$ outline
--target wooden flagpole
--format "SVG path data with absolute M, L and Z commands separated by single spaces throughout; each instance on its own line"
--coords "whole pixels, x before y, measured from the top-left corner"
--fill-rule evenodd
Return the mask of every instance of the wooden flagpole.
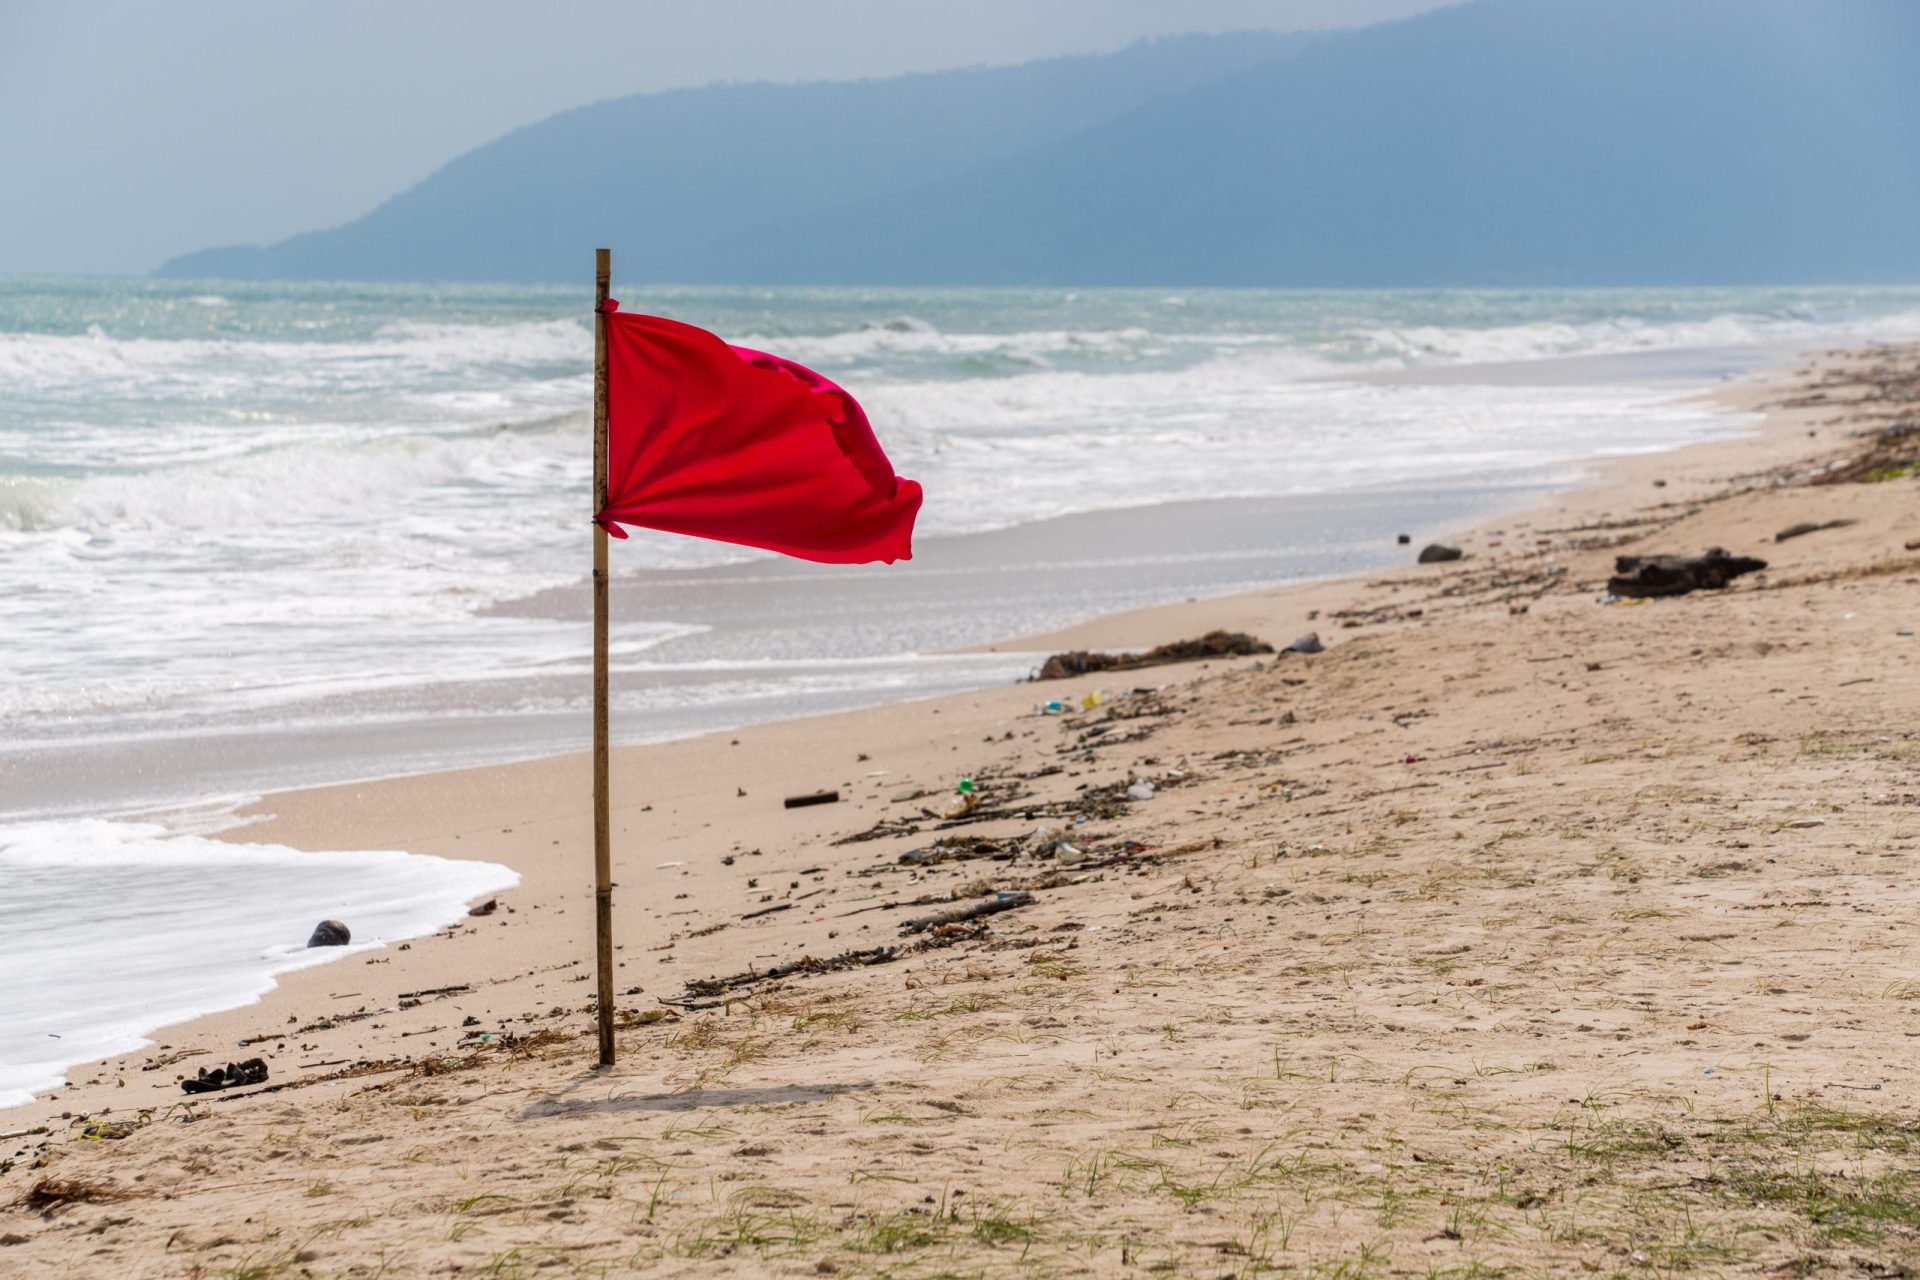
M 596 522 L 593 534 L 593 602 L 594 626 L 593 697 L 593 757 L 598 1039 L 599 1065 L 605 1069 L 615 1062 L 609 775 L 609 692 L 608 533 Z M 594 429 L 594 514 L 606 509 L 609 494 L 608 457 L 609 420 L 607 304 L 610 285 L 610 249 L 596 249 Z

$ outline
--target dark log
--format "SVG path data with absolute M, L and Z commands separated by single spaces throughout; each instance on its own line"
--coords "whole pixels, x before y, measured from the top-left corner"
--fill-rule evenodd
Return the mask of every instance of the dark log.
M 1249 656 L 1274 653 L 1273 647 L 1247 634 L 1216 630 L 1198 638 L 1161 645 L 1143 654 L 1113 654 L 1084 651 L 1074 651 L 1053 655 L 1040 668 L 1035 680 L 1060 679 L 1097 672 L 1127 670 L 1156 665 L 1221 657 Z
M 1698 589 L 1722 589 L 1736 576 L 1767 569 L 1767 562 L 1756 558 L 1732 555 L 1717 547 L 1700 556 L 1621 556 L 1616 559 L 1616 575 L 1608 580 L 1609 591 L 1616 596 L 1641 598 L 1683 595 Z

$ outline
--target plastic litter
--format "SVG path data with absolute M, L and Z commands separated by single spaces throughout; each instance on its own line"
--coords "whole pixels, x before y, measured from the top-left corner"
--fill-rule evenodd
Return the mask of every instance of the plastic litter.
M 1143 801 L 1153 797 L 1156 789 L 1152 783 L 1145 780 L 1135 782 L 1128 787 L 1126 794 L 1130 800 Z

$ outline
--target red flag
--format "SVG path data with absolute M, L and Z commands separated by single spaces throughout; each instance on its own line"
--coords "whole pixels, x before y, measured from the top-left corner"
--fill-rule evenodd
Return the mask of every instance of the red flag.
M 911 530 L 923 497 L 919 484 L 896 476 L 857 401 L 835 383 L 801 365 L 751 349 L 730 346 L 708 331 L 659 317 L 613 311 L 607 312 L 609 380 L 609 501 L 595 519 L 614 536 L 625 538 L 621 523 L 761 548 L 830 564 L 911 559 Z

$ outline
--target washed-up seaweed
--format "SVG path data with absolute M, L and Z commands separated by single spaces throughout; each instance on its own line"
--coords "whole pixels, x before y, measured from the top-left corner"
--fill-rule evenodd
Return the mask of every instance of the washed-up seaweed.
M 1141 654 L 1114 654 L 1084 651 L 1072 651 L 1053 655 L 1047 659 L 1034 678 L 1038 680 L 1062 679 L 1096 672 L 1130 670 L 1150 666 L 1212 658 L 1272 654 L 1275 647 L 1246 634 L 1216 630 L 1197 638 L 1161 645 Z

